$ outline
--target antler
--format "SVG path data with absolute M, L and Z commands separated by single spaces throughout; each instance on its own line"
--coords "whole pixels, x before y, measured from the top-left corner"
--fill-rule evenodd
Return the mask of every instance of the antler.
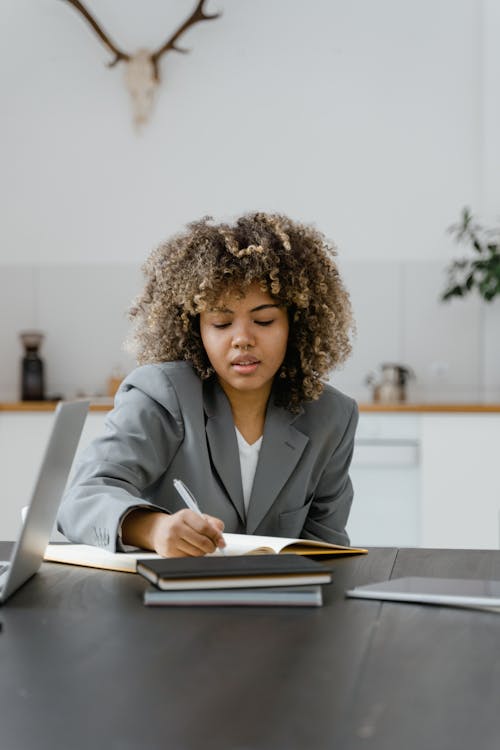
M 107 65 L 112 68 L 115 65 L 121 60 L 126 61 L 130 60 L 130 55 L 120 50 L 103 30 L 87 9 L 85 7 L 79 0 L 64 0 L 67 2 L 78 10 L 84 17 L 91 26 L 102 41 L 115 56 L 113 60 Z
M 203 6 L 206 0 L 199 0 L 191 15 L 162 46 L 152 53 L 151 58 L 154 67 L 155 79 L 159 81 L 158 62 L 162 55 L 171 50 L 177 51 L 183 53 L 189 52 L 189 50 L 183 49 L 176 46 L 177 39 L 192 25 L 198 22 L 208 20 L 213 20 L 220 16 L 220 13 L 210 14 L 204 13 Z
M 137 126 L 147 121 L 150 115 L 155 89 L 159 81 L 158 63 L 162 55 L 171 50 L 185 53 L 189 51 L 178 47 L 176 43 L 179 38 L 190 26 L 202 21 L 218 18 L 221 13 L 209 14 L 204 12 L 203 7 L 206 0 L 199 0 L 190 16 L 172 35 L 163 45 L 153 52 L 146 49 L 140 49 L 134 54 L 129 54 L 120 49 L 110 38 L 80 0 L 64 0 L 77 10 L 86 20 L 101 40 L 115 57 L 107 66 L 112 67 L 120 61 L 126 62 L 126 84 L 131 95 L 134 112 L 134 120 Z

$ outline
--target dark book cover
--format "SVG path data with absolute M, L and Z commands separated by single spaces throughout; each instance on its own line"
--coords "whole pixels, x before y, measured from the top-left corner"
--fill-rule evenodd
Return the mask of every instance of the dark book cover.
M 303 583 L 326 583 L 331 581 L 331 571 L 319 562 L 293 554 L 285 555 L 270 554 L 264 555 L 224 556 L 181 558 L 164 558 L 138 561 L 137 572 L 161 588 L 168 587 L 180 588 L 184 587 L 189 588 L 229 587 L 257 585 L 295 585 Z

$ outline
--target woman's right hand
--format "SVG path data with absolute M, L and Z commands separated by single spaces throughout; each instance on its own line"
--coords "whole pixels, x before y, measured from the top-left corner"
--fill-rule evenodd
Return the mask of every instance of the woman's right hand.
M 207 515 L 199 515 L 189 509 L 184 509 L 172 514 L 137 509 L 126 516 L 122 525 L 122 543 L 152 550 L 165 557 L 203 556 L 225 546 L 223 535 L 224 524 L 220 519 Z

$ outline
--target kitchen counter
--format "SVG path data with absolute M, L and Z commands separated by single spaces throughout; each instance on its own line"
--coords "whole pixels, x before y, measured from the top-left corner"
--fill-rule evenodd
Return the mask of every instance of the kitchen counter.
M 500 402 L 428 402 L 423 401 L 419 402 L 407 402 L 391 404 L 380 403 L 358 402 L 360 411 L 366 413 L 500 413 Z M 57 402 L 49 401 L 41 402 L 0 402 L 0 412 L 49 412 L 55 409 Z M 102 398 L 91 402 L 90 411 L 101 412 L 109 411 L 113 405 L 113 399 Z
M 358 403 L 361 412 L 372 413 L 500 413 L 500 403 L 493 403 L 471 402 L 472 403 L 452 402 L 441 403 L 435 402 L 405 402 L 396 404 L 378 403 Z
M 58 401 L 27 401 L 25 402 L 0 402 L 0 412 L 48 412 L 52 411 L 56 408 Z M 90 411 L 102 412 L 109 411 L 113 406 L 113 399 L 106 399 L 102 398 L 91 402 Z

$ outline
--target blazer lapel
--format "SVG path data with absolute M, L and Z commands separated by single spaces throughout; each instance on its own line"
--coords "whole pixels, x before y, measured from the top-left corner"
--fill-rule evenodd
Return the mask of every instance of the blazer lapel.
M 270 508 L 298 462 L 309 440 L 307 436 L 292 425 L 298 415 L 293 415 L 284 408 L 277 407 L 272 403 L 273 395 L 271 394 L 267 412 L 261 449 L 249 505 L 246 528 L 248 534 L 253 534 Z
M 216 382 L 206 382 L 204 386 L 204 406 L 206 417 L 206 434 L 212 463 L 231 501 L 235 507 L 243 524 L 245 523 L 245 512 L 242 487 L 240 461 L 233 419 L 229 403 L 223 391 Z

